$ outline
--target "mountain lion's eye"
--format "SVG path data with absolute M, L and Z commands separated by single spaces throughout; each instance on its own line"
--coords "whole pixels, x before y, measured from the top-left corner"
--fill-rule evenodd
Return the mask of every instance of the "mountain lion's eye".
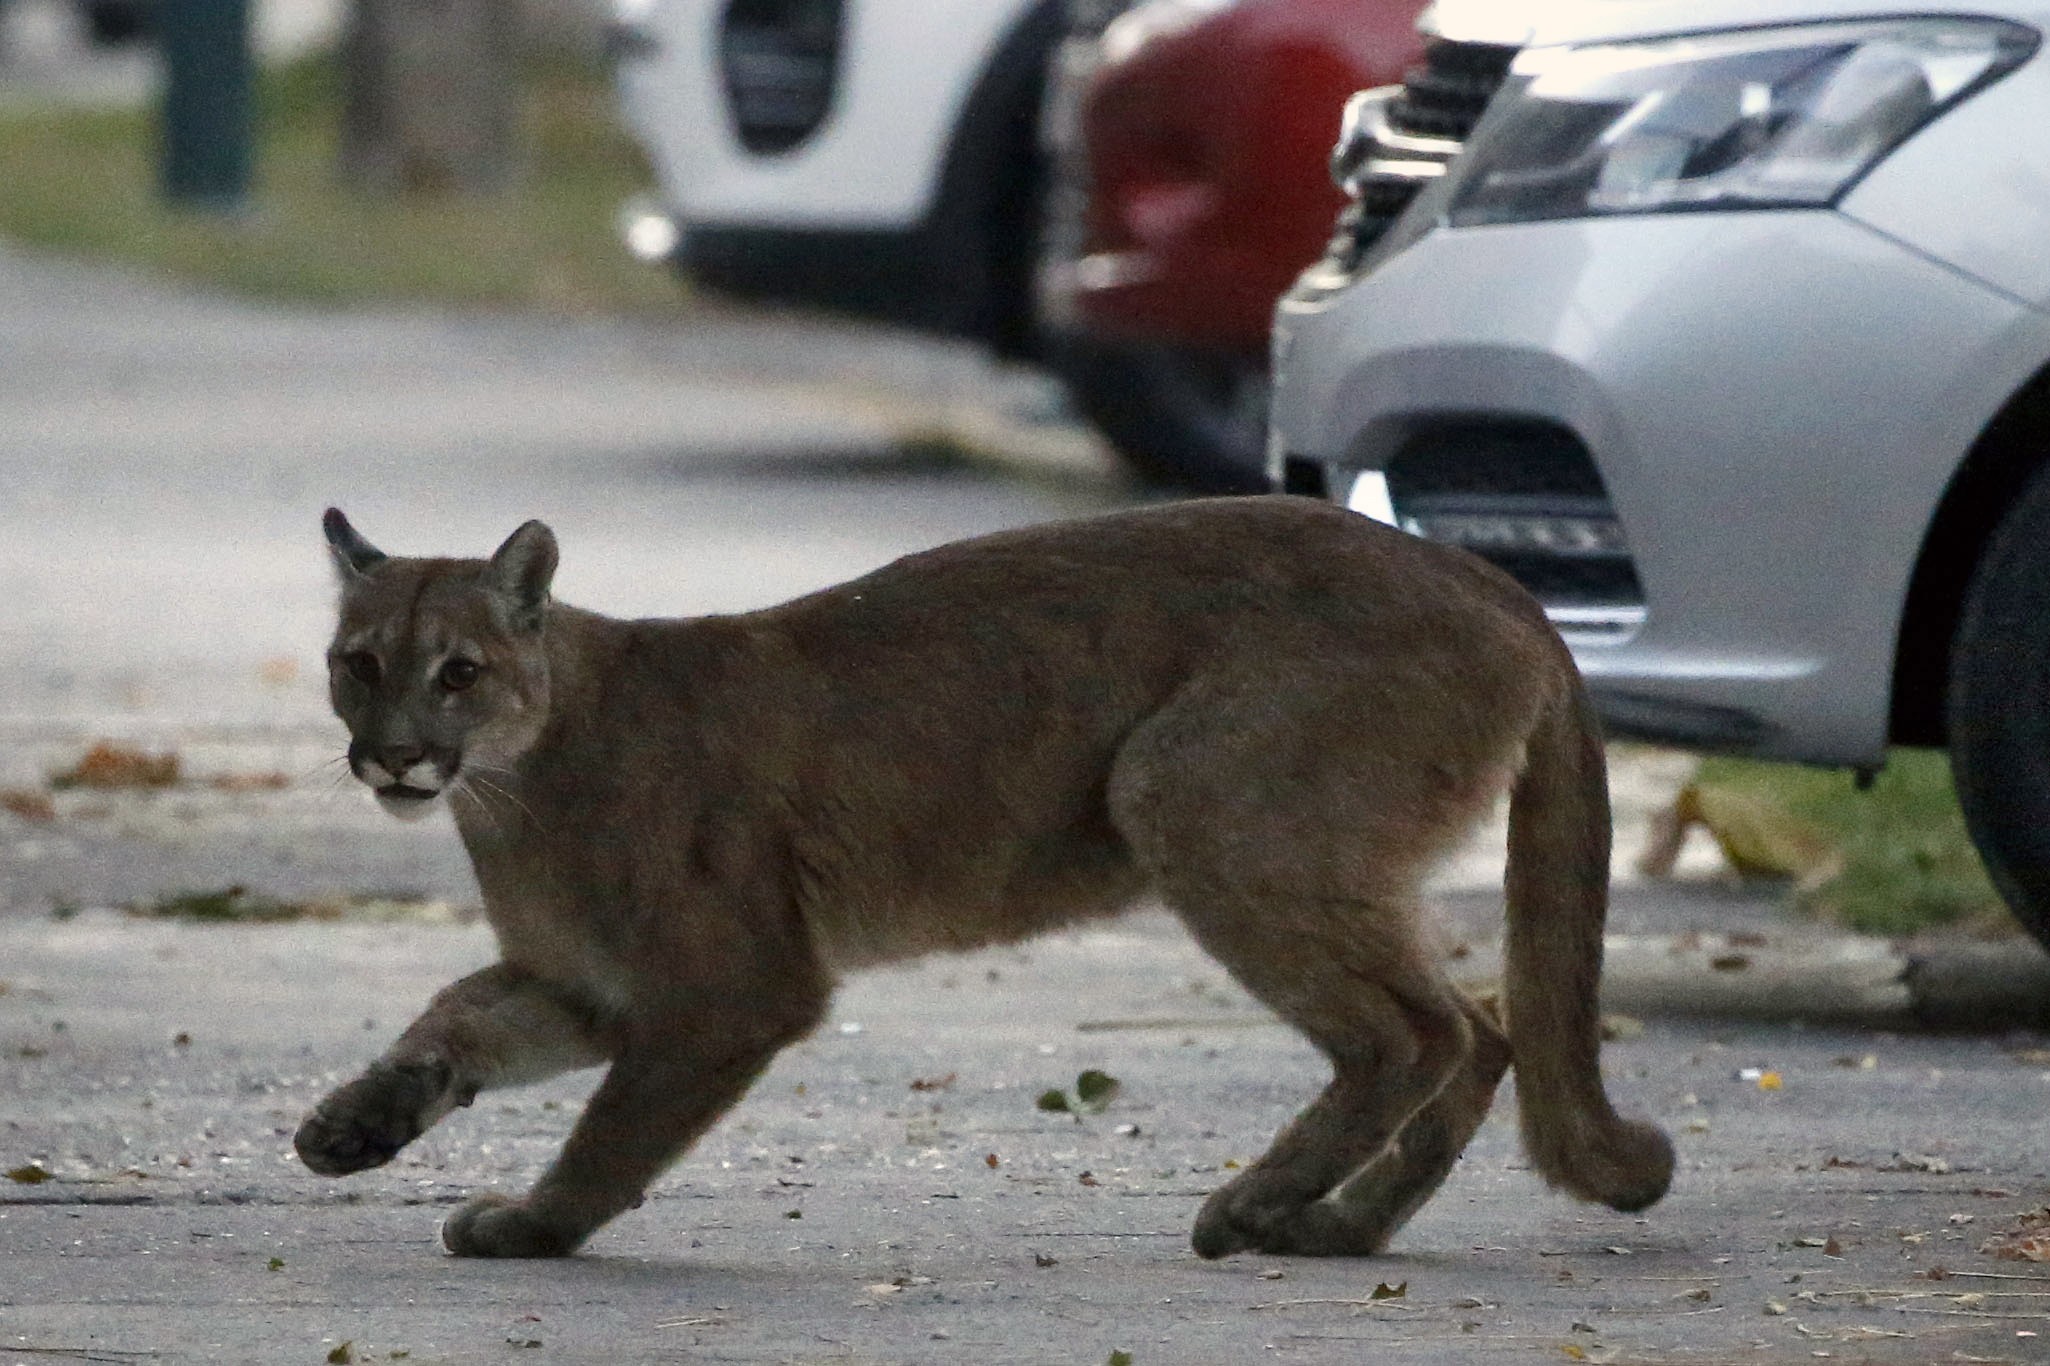
M 354 651 L 341 656 L 340 662 L 345 671 L 358 682 L 368 686 L 376 686 L 381 677 L 381 666 L 376 656 L 368 651 Z
M 469 659 L 453 658 L 445 662 L 440 671 L 439 679 L 442 687 L 449 691 L 461 691 L 476 683 L 482 667 Z

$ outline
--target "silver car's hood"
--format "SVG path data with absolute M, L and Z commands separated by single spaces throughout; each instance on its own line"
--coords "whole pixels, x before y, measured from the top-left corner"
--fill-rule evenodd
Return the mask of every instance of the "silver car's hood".
M 2050 3 L 2045 0 L 1918 0 L 1907 6 L 1882 0 L 1569 0 L 1534 5 L 1530 0 L 1437 0 L 1419 22 L 1424 32 L 1449 39 L 1520 47 L 1655 37 L 1661 35 L 1870 16 L 1961 13 L 2009 18 L 2043 30 L 2050 29 Z

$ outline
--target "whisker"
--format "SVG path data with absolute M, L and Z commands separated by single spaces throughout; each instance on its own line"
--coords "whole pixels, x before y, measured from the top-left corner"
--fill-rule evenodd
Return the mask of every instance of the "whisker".
M 480 773 L 468 774 L 468 780 L 493 795 L 519 809 L 531 823 L 538 825 L 538 819 L 530 807 L 514 793 L 500 784 L 492 782 Z
M 497 812 L 492 807 L 483 794 L 474 788 L 468 775 L 461 775 L 447 789 L 452 805 L 456 799 L 467 799 L 490 824 L 495 834 L 502 838 L 506 835 L 505 828 Z

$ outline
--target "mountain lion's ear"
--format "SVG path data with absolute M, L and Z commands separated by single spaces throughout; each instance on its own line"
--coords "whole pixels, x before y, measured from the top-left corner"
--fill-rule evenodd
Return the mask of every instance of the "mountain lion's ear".
M 362 537 L 351 525 L 339 509 L 331 507 L 324 514 L 323 527 L 336 568 L 344 583 L 356 580 L 387 559 L 386 555 Z
M 539 520 L 530 520 L 514 532 L 495 552 L 490 562 L 490 574 L 496 585 L 512 602 L 515 609 L 515 623 L 524 629 L 538 628 L 558 560 L 557 542 L 551 530 Z

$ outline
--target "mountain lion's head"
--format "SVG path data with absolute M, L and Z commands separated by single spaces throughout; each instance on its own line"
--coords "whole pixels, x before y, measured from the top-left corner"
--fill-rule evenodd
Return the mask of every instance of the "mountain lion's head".
M 354 775 L 372 788 L 384 809 L 405 819 L 425 814 L 437 797 L 470 779 L 489 789 L 492 771 L 505 769 L 535 742 L 548 713 L 550 687 L 542 627 L 558 550 L 550 528 L 535 520 L 518 528 L 488 560 L 388 557 L 356 532 L 339 510 L 328 509 L 323 526 L 342 585 L 338 626 L 328 653 L 330 701 L 352 736 L 347 757 Z

